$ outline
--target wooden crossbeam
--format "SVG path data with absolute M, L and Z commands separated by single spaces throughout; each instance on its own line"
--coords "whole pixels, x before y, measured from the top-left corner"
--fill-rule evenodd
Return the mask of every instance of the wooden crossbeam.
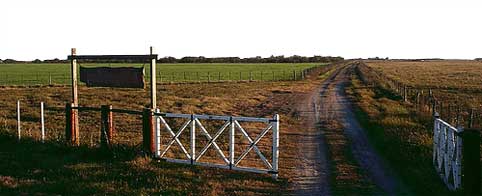
M 158 55 L 157 54 L 153 54 L 151 55 L 69 55 L 67 59 L 70 60 L 75 60 L 73 59 L 80 60 L 146 60 L 157 59 Z

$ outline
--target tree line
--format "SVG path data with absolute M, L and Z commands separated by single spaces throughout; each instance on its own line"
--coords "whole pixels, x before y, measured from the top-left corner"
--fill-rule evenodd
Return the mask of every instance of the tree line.
M 316 56 L 308 57 L 302 56 L 294 55 L 289 57 L 281 56 L 272 56 L 263 58 L 259 56 L 255 57 L 242 58 L 238 57 L 218 57 L 210 58 L 202 56 L 196 57 L 183 57 L 179 59 L 174 57 L 163 57 L 158 59 L 158 63 L 329 63 L 336 62 L 344 60 L 344 57 L 320 56 Z M 12 59 L 6 59 L 4 60 L 0 59 L 0 63 L 8 64 L 19 63 L 69 63 L 69 61 L 65 59 L 57 59 L 52 59 L 44 60 L 36 59 L 32 61 L 19 61 Z M 134 59 L 120 60 L 112 59 L 110 60 L 100 60 L 93 61 L 83 60 L 81 61 L 87 63 L 91 62 L 102 63 L 144 63 Z

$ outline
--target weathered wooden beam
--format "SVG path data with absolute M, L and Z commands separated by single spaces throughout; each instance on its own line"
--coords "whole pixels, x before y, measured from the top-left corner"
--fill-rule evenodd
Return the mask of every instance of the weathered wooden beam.
M 155 59 L 157 59 L 158 55 L 157 54 L 143 55 L 76 55 L 72 54 L 74 55 L 70 55 L 66 58 L 69 60 L 116 60 L 144 60 L 148 61 L 154 58 Z

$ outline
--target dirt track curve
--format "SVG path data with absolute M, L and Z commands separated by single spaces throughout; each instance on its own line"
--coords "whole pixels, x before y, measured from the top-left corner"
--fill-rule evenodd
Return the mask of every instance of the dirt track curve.
M 296 195 L 330 195 L 329 180 L 330 172 L 329 161 L 327 157 L 326 144 L 324 144 L 323 130 L 316 127 L 317 122 L 328 119 L 335 120 L 342 124 L 344 129 L 343 131 L 347 138 L 349 138 L 352 153 L 357 162 L 366 173 L 371 181 L 387 194 L 392 195 L 403 192 L 403 189 L 399 182 L 370 145 L 363 129 L 357 121 L 353 112 L 351 103 L 345 94 L 345 88 L 350 80 L 350 74 L 353 73 L 354 65 L 347 65 L 340 68 L 333 72 L 329 78 L 322 83 L 320 87 L 313 92 L 309 100 L 304 101 L 299 107 L 301 117 L 305 120 L 307 127 L 304 139 L 300 141 L 303 163 L 298 169 L 300 172 L 300 176 L 296 178 L 297 191 Z

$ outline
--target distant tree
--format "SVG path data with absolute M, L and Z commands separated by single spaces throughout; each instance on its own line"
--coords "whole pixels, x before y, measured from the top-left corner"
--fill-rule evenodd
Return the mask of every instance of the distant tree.
M 38 63 L 36 64 L 41 63 L 42 63 L 42 61 L 38 59 L 34 59 L 36 60 L 32 61 L 32 63 Z

